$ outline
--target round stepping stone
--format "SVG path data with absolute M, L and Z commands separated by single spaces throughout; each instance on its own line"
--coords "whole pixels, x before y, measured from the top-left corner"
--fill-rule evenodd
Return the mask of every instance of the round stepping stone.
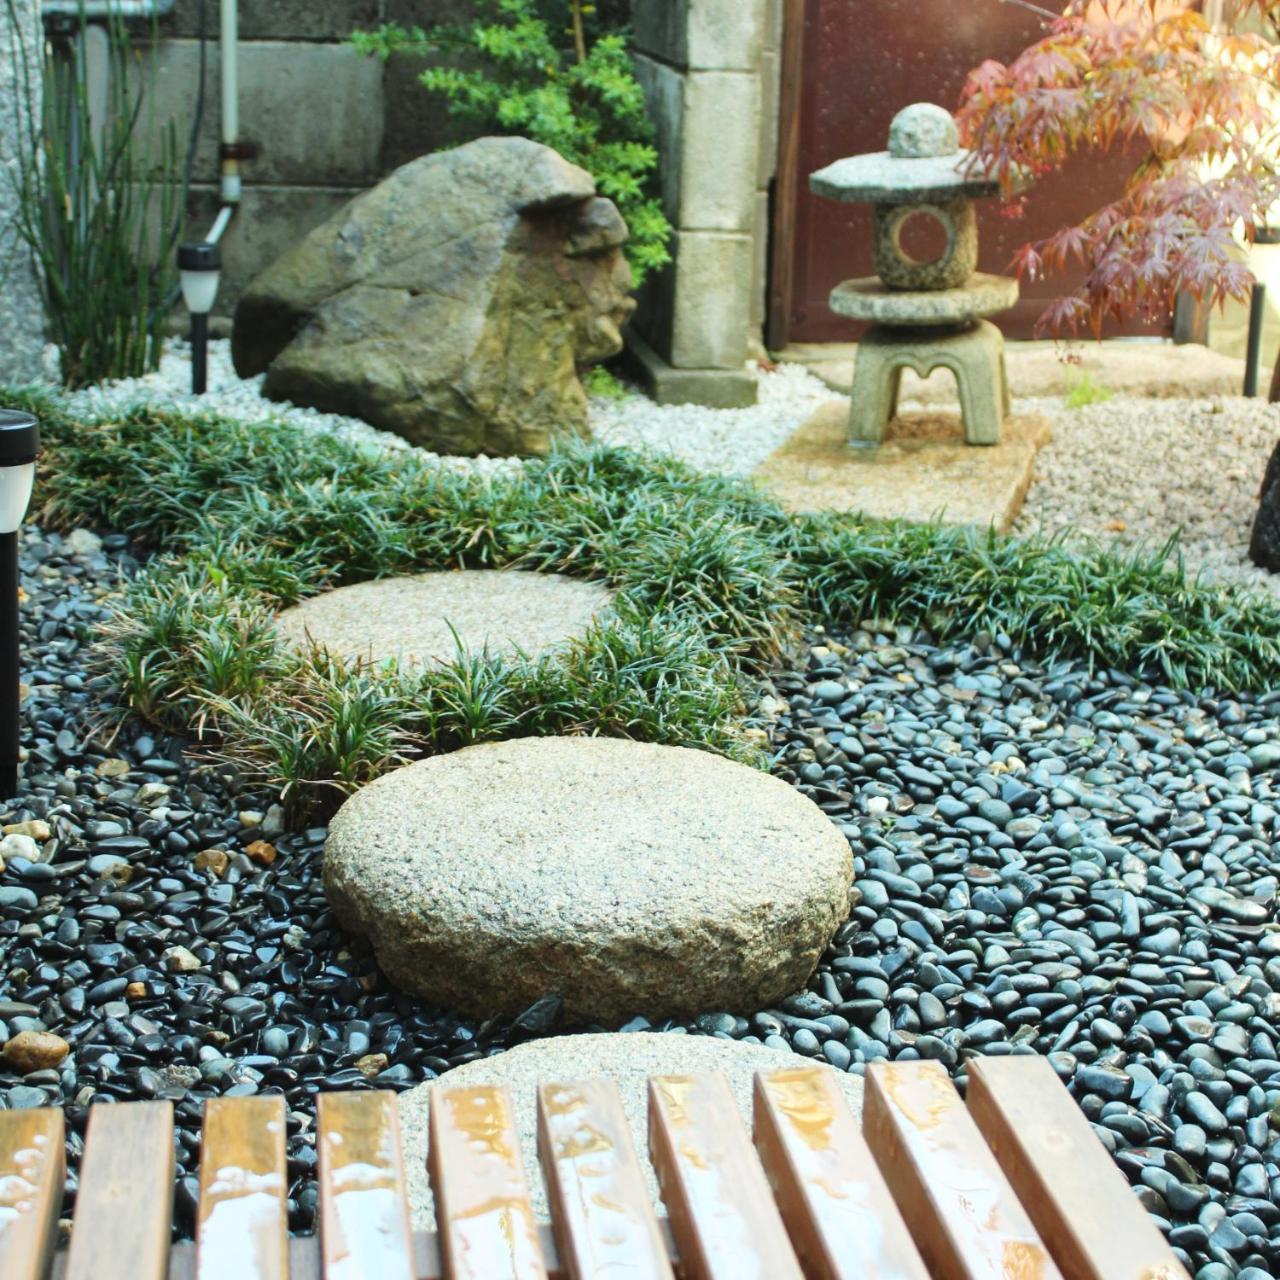
M 542 1220 L 548 1217 L 544 1183 L 536 1162 L 536 1091 L 539 1084 L 605 1078 L 616 1085 L 655 1207 L 660 1209 L 657 1184 L 647 1158 L 647 1081 L 650 1076 L 724 1073 L 750 1132 L 754 1074 L 805 1066 L 831 1071 L 855 1118 L 861 1115 L 864 1082 L 860 1076 L 847 1074 L 795 1053 L 714 1037 L 642 1032 L 631 1034 L 599 1034 L 555 1037 L 527 1043 L 502 1054 L 468 1063 L 398 1097 L 408 1194 L 416 1230 L 435 1230 L 434 1205 L 426 1174 L 429 1104 L 435 1089 L 497 1084 L 510 1088 L 514 1102 L 518 1132 L 534 1209 Z
M 559 575 L 505 570 L 467 570 L 371 580 L 311 597 L 278 615 L 277 624 L 286 639 L 302 648 L 311 640 L 350 659 L 395 660 L 405 664 L 445 663 L 456 659 L 459 641 L 470 652 L 512 653 L 519 650 L 535 658 L 586 632 L 594 618 L 612 605 L 612 593 L 603 585 Z
M 638 1013 L 653 1018 L 721 1010 L 753 1012 L 802 987 L 848 908 L 852 859 L 847 840 L 812 802 L 780 779 L 705 752 L 622 740 L 556 737 L 482 744 L 390 772 L 346 801 L 329 828 L 323 879 L 330 904 L 347 927 L 369 937 L 384 972 L 397 985 L 443 1006 L 481 1017 L 518 1012 L 549 993 L 563 997 L 566 1020 L 610 1026 Z

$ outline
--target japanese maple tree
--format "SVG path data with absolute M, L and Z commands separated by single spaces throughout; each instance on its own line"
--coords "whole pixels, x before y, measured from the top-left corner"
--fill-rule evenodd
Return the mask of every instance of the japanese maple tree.
M 1084 331 L 1100 337 L 1108 320 L 1167 320 L 1181 291 L 1211 305 L 1247 295 L 1253 279 L 1238 250 L 1236 234 L 1261 228 L 1280 196 L 1276 117 L 1280 91 L 1280 54 L 1272 38 L 1280 18 L 1280 0 L 1236 0 L 1225 35 L 1183 0 L 1073 0 L 1059 14 L 1026 0 L 1004 0 L 1043 13 L 1046 33 L 1008 65 L 989 60 L 970 74 L 958 118 L 965 143 L 977 152 L 976 162 L 1000 179 L 1016 214 L 1020 184 L 1021 177 L 1044 175 L 1083 150 L 1131 149 L 1137 160 L 1124 192 L 1089 216 L 1019 250 L 1015 265 L 1020 276 L 1035 278 L 1077 261 L 1085 271 L 1080 286 L 1051 304 L 1039 321 L 1039 332 L 1059 335 Z M 1271 397 L 1280 400 L 1280 364 Z M 1276 459 L 1267 474 L 1280 476 Z

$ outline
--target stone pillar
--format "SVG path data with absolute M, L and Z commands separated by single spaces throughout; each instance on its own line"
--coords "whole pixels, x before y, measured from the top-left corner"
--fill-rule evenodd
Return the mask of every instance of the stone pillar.
M 41 374 L 41 355 L 45 340 L 45 318 L 37 282 L 26 246 L 14 233 L 10 225 L 17 203 L 19 147 L 32 140 L 24 112 L 31 109 L 39 119 L 43 31 L 38 12 L 40 0 L 13 0 L 16 28 L 7 4 L 0 2 L 0 380 L 12 382 L 31 381 Z M 30 103 L 24 94 L 27 80 L 36 99 Z M 27 63 L 25 70 L 20 57 L 24 41 Z
M 751 330 L 762 314 L 761 232 L 768 233 L 761 192 L 771 178 L 775 152 L 771 120 L 762 129 L 766 49 L 777 44 L 776 0 L 633 0 L 637 72 L 657 126 L 664 206 L 675 230 L 671 248 L 674 261 L 648 289 L 631 348 L 652 393 L 661 402 L 690 402 L 726 407 L 754 404 L 757 384 L 743 366 L 752 350 Z

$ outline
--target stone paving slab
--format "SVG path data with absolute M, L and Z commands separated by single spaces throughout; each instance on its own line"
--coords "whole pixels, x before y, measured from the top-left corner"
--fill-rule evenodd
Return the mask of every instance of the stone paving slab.
M 1163 398 L 1206 398 L 1241 394 L 1245 362 L 1198 345 L 1116 340 L 1102 343 L 1076 342 L 1064 346 L 1048 341 L 1006 343 L 1006 354 L 1011 391 L 1016 398 L 1064 395 L 1083 374 L 1090 374 L 1096 383 L 1117 394 Z M 795 344 L 781 353 L 781 360 L 804 364 L 834 391 L 846 395 L 851 388 L 856 347 L 854 343 L 825 344 Z M 902 384 L 902 402 L 917 401 L 928 405 L 956 403 L 955 379 L 945 370 L 938 370 L 925 380 L 908 371 Z M 1067 364 L 1061 359 L 1065 349 L 1080 362 Z
M 848 841 L 812 800 L 767 773 L 700 750 L 607 738 L 541 737 L 478 745 L 420 761 L 385 775 L 347 800 L 329 827 L 324 860 L 325 892 L 341 922 L 370 939 L 382 970 L 395 985 L 442 1006 L 483 1017 L 518 1013 L 548 994 L 560 995 L 568 1023 L 618 1026 L 637 1013 L 655 1019 L 720 1010 L 755 1011 L 803 987 L 848 908 L 852 863 Z
M 535 1213 L 544 1221 L 548 1216 L 545 1188 L 536 1160 L 536 1092 L 539 1084 L 605 1078 L 617 1086 L 655 1206 L 660 1209 L 657 1184 L 648 1163 L 646 1082 L 650 1075 L 692 1074 L 718 1072 L 725 1074 L 745 1124 L 751 1127 L 753 1082 L 756 1072 L 815 1066 L 833 1071 L 842 1094 L 856 1118 L 862 1114 L 863 1080 L 792 1052 L 708 1036 L 641 1032 L 637 1033 L 561 1036 L 528 1043 L 502 1054 L 463 1065 L 400 1096 L 399 1103 L 409 1199 L 415 1230 L 435 1230 L 435 1212 L 425 1168 L 430 1100 L 436 1088 L 497 1084 L 511 1088 L 516 1110 L 517 1126 Z
M 518 650 L 537 658 L 587 631 L 595 617 L 610 608 L 613 594 L 603 585 L 559 575 L 516 571 L 473 570 L 377 579 L 314 596 L 279 614 L 277 625 L 288 640 L 302 647 L 310 639 L 350 659 L 362 658 L 377 662 L 393 659 L 408 664 L 447 663 L 457 657 L 459 641 L 469 652 L 513 653 Z
M 1005 420 L 1000 445 L 968 446 L 959 416 L 937 413 L 894 418 L 880 448 L 855 448 L 848 443 L 848 401 L 836 400 L 824 405 L 754 472 L 755 478 L 790 509 L 799 512 L 830 510 L 861 513 L 874 517 L 975 525 L 1008 533 L 1026 498 L 1038 449 L 1049 442 L 1051 429 L 1048 419 L 1038 415 L 1018 415 Z

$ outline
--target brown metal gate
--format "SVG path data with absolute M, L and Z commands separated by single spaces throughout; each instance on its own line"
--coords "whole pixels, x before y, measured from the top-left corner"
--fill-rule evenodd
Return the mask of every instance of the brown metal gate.
M 1043 20 L 1013 0 L 784 0 L 787 26 L 781 125 L 780 167 L 774 209 L 768 345 L 777 350 L 788 342 L 850 341 L 860 327 L 831 313 L 826 303 L 831 288 L 845 278 L 872 274 L 870 210 L 865 206 L 843 205 L 814 197 L 808 189 L 808 174 L 842 156 L 884 149 L 890 120 L 901 107 L 925 99 L 955 109 L 968 72 L 989 57 L 1006 63 L 1043 33 Z M 999 200 L 980 202 L 981 270 L 1005 272 L 1018 246 L 1075 221 L 1119 193 L 1132 164 L 1119 157 L 1082 156 L 1062 173 L 1045 178 L 1032 190 L 1024 218 L 1002 216 Z M 1047 302 L 1071 287 L 1072 278 L 1066 274 L 1023 285 L 1022 302 L 998 321 L 1009 337 L 1028 338 Z M 1036 0 L 1060 12 L 1066 0 Z

